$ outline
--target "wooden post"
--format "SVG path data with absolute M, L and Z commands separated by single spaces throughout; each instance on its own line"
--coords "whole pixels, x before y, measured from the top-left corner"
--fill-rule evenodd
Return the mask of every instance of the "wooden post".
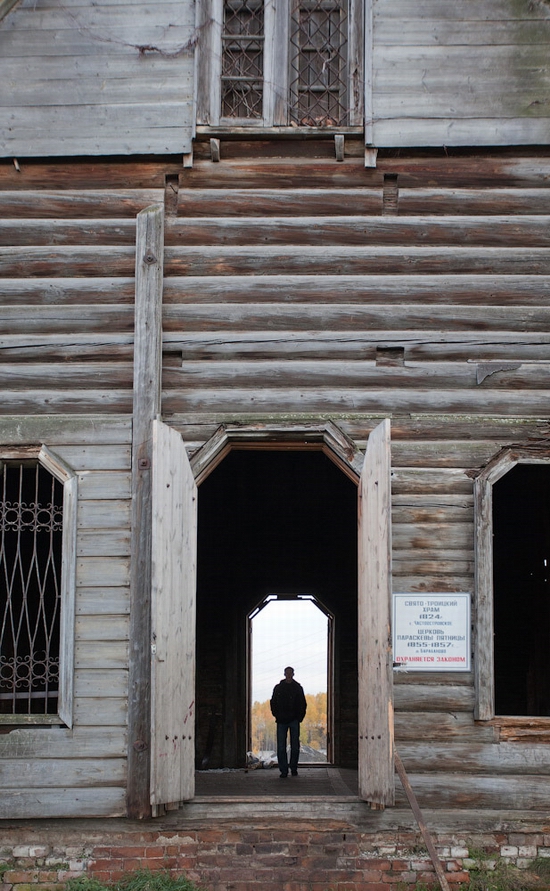
M 128 711 L 128 769 L 127 802 L 128 816 L 137 820 L 151 815 L 150 797 L 150 668 L 151 590 L 151 532 L 152 524 L 151 501 L 152 422 L 160 412 L 162 337 L 162 291 L 163 283 L 164 215 L 162 206 L 152 206 L 140 212 L 137 218 L 136 247 L 135 320 L 132 471 L 132 526 L 130 590 L 129 694 Z
M 395 766 L 412 810 L 421 832 L 425 844 L 433 864 L 442 891 L 450 891 L 449 885 L 444 872 L 442 864 L 435 849 L 430 833 L 426 824 L 410 783 L 403 764 L 397 752 L 394 752 Z

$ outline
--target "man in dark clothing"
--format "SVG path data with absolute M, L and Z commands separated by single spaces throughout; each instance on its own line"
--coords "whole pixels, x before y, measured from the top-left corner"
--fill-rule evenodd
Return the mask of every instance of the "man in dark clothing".
M 290 732 L 290 768 L 292 776 L 297 776 L 299 752 L 299 726 L 306 714 L 307 704 L 302 686 L 293 679 L 294 670 L 291 666 L 284 669 L 284 679 L 275 686 L 270 703 L 271 711 L 277 722 L 277 758 L 281 778 L 287 777 L 289 766 L 287 755 L 287 733 Z

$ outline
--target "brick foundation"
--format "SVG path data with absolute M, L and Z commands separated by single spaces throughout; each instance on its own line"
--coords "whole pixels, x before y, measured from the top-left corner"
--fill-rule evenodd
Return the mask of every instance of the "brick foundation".
M 164 870 L 187 876 L 210 891 L 388 891 L 388 885 L 406 891 L 418 884 L 437 885 L 433 867 L 417 830 L 364 831 L 338 822 L 322 821 L 323 825 L 313 825 L 311 821 L 288 820 L 275 827 L 270 821 L 216 825 L 201 828 L 155 829 L 151 823 L 138 827 L 118 821 L 103 821 L 99 827 L 93 820 L 79 828 L 57 821 L 55 827 L 48 821 L 0 827 L 0 891 L 54 891 L 70 878 L 85 875 L 107 882 L 116 881 L 125 873 L 139 869 Z M 451 888 L 469 881 L 468 869 L 475 865 L 470 856 L 473 848 L 526 869 L 536 856 L 550 856 L 550 826 L 547 831 L 432 833 Z

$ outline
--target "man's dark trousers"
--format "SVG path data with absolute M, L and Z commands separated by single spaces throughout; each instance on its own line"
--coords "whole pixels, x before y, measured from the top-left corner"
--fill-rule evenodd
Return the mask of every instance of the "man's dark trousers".
M 290 732 L 290 768 L 291 772 L 297 772 L 299 753 L 299 731 L 300 723 L 297 719 L 286 723 L 277 723 L 277 757 L 279 770 L 283 776 L 287 776 L 289 768 L 287 753 L 287 733 Z

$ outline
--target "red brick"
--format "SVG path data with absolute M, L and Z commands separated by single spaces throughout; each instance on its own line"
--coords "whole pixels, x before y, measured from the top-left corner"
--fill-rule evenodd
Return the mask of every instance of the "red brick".
M 460 872 L 448 873 L 446 877 L 449 883 L 457 884 L 466 883 L 470 883 L 470 875 L 465 871 Z
M 119 847 L 113 848 L 113 855 L 122 858 L 140 858 L 145 856 L 145 847 L 141 846 L 127 846 L 125 847 Z
M 33 883 L 38 883 L 38 871 L 16 870 L 8 870 L 3 875 L 3 881 L 8 884 Z

